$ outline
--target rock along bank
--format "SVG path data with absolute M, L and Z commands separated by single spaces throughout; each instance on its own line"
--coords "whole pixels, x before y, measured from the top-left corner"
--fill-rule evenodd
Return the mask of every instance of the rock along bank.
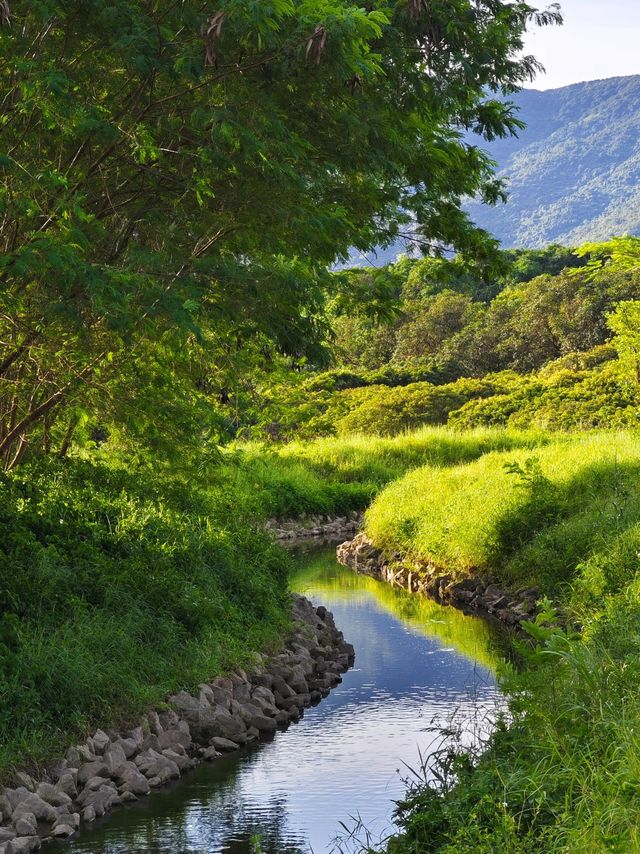
M 410 564 L 401 555 L 388 555 L 374 544 L 364 533 L 359 533 L 355 538 L 337 546 L 337 561 L 359 573 L 369 575 L 413 593 L 421 593 L 443 604 L 448 604 L 465 611 L 489 615 L 517 629 L 523 623 L 534 619 L 538 609 L 539 591 L 534 588 L 526 588 L 513 593 L 503 589 L 489 579 L 476 576 L 457 576 L 432 565 L 415 562 Z
M 0 854 L 22 854 L 40 849 L 48 840 L 70 838 L 83 826 L 115 808 L 148 796 L 152 790 L 176 779 L 202 761 L 216 761 L 221 755 L 270 737 L 302 716 L 305 708 L 320 701 L 341 680 L 341 675 L 354 663 L 354 650 L 336 627 L 332 614 L 323 607 L 316 608 L 302 596 L 293 596 L 294 628 L 279 654 L 261 660 L 250 673 L 240 670 L 201 685 L 197 695 L 183 691 L 169 698 L 164 707 L 147 713 L 136 724 L 111 731 L 98 730 L 82 744 L 71 747 L 64 758 L 51 763 L 38 781 L 25 772 L 16 773 L 15 786 L 0 790 Z

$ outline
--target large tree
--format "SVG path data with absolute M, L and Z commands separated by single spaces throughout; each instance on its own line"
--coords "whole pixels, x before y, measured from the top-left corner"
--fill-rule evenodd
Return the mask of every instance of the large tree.
M 461 198 L 479 195 L 491 203 L 502 195 L 485 154 L 462 140 L 470 128 L 488 138 L 515 132 L 519 124 L 506 97 L 536 73 L 536 60 L 521 55 L 526 26 L 558 20 L 557 8 L 542 13 L 526 3 L 494 0 L 370 0 L 359 5 L 343 0 L 126 0 L 0 0 L 0 457 L 6 469 L 18 463 L 29 448 L 65 450 L 80 410 L 88 408 L 122 421 L 164 401 L 184 400 L 186 411 L 198 411 L 196 397 L 207 394 L 207 365 L 229 359 L 246 341 L 272 343 L 285 352 L 301 354 L 313 348 L 322 333 L 318 310 L 330 265 L 354 247 L 365 251 L 416 224 L 424 246 L 448 246 L 481 259 L 491 256 L 492 242 L 461 212 Z

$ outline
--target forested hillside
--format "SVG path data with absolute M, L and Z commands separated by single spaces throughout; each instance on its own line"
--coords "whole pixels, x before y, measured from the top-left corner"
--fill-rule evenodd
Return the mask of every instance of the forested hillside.
M 332 331 L 325 345 L 335 365 L 328 371 L 280 359 L 270 365 L 256 363 L 254 374 L 239 375 L 226 404 L 217 407 L 230 435 L 276 440 L 352 434 L 393 435 L 425 425 L 448 425 L 459 429 L 483 426 L 536 427 L 558 431 L 637 425 L 640 396 L 623 356 L 630 352 L 626 333 L 632 332 L 640 293 L 640 239 L 628 237 L 571 251 L 555 245 L 543 250 L 513 250 L 504 253 L 505 273 L 488 279 L 479 278 L 460 261 L 403 259 L 389 267 L 352 270 L 338 275 L 364 297 L 361 303 L 336 298 L 327 305 Z M 371 314 L 371 300 L 381 299 L 378 313 Z
M 640 234 L 640 76 L 585 82 L 549 91 L 523 90 L 513 99 L 526 126 L 516 137 L 493 142 L 485 146 L 498 165 L 498 174 L 506 179 L 509 196 L 508 203 L 492 209 L 473 204 L 468 207 L 473 219 L 500 239 L 505 246 L 541 247 L 551 242 L 572 246 L 591 240 L 606 240 L 614 235 Z

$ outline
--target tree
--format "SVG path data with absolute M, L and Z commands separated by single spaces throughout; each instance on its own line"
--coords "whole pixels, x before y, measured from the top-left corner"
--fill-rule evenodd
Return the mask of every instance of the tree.
M 375 0 L 359 5 L 343 0 L 222 0 L 213 9 L 199 0 L 110 0 L 9 0 L 0 4 L 0 290 L 0 458 L 5 469 L 16 465 L 30 448 L 65 451 L 81 410 L 124 412 L 113 401 L 140 354 L 158 349 L 169 372 L 174 370 L 168 351 L 177 354 L 174 382 L 191 382 L 197 392 L 207 385 L 197 366 L 183 370 L 183 351 L 201 348 L 209 360 L 232 360 L 234 351 L 262 336 L 281 352 L 311 352 L 325 333 L 320 310 L 331 280 L 326 268 L 354 246 L 363 251 L 393 241 L 408 223 L 416 223 L 423 246 L 451 246 L 488 264 L 494 256 L 495 243 L 471 224 L 459 205 L 466 195 L 496 202 L 503 194 L 486 154 L 462 141 L 469 128 L 491 138 L 515 132 L 519 126 L 511 105 L 494 96 L 511 94 L 537 71 L 535 59 L 520 56 L 523 33 L 530 22 L 544 24 L 559 20 L 557 8 L 542 13 L 526 3 L 497 0 Z

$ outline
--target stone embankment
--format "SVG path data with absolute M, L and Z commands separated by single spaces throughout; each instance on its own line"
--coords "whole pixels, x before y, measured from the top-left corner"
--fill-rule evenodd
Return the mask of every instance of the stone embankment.
M 0 854 L 21 854 L 39 849 L 46 840 L 71 838 L 82 826 L 118 807 L 145 797 L 154 789 L 176 779 L 202 761 L 214 761 L 222 755 L 272 736 L 277 731 L 300 719 L 306 707 L 319 702 L 341 679 L 341 674 L 354 663 L 354 649 L 336 628 L 332 615 L 323 607 L 315 609 L 307 599 L 296 595 L 293 603 L 294 629 L 280 653 L 267 659 L 263 658 L 251 674 L 240 670 L 201 686 L 197 696 L 183 691 L 169 698 L 165 707 L 145 714 L 135 726 L 107 732 L 98 729 L 85 743 L 69 748 L 65 758 L 52 763 L 39 781 L 22 772 L 16 774 L 15 787 L 0 789 Z
M 400 555 L 387 555 L 373 544 L 364 533 L 360 533 L 352 540 L 342 543 L 337 549 L 337 560 L 361 574 L 366 574 L 403 588 L 411 592 L 424 594 L 443 604 L 449 604 L 464 610 L 491 615 L 511 626 L 517 627 L 523 622 L 533 620 L 537 611 L 538 591 L 531 587 L 514 593 L 506 591 L 486 578 L 472 577 L 457 577 L 431 565 L 403 563 Z
M 351 511 L 346 516 L 336 517 L 317 515 L 304 516 L 294 520 L 269 520 L 264 528 L 280 541 L 298 541 L 316 539 L 339 540 L 354 536 L 360 528 L 364 517 L 363 513 L 356 511 Z

